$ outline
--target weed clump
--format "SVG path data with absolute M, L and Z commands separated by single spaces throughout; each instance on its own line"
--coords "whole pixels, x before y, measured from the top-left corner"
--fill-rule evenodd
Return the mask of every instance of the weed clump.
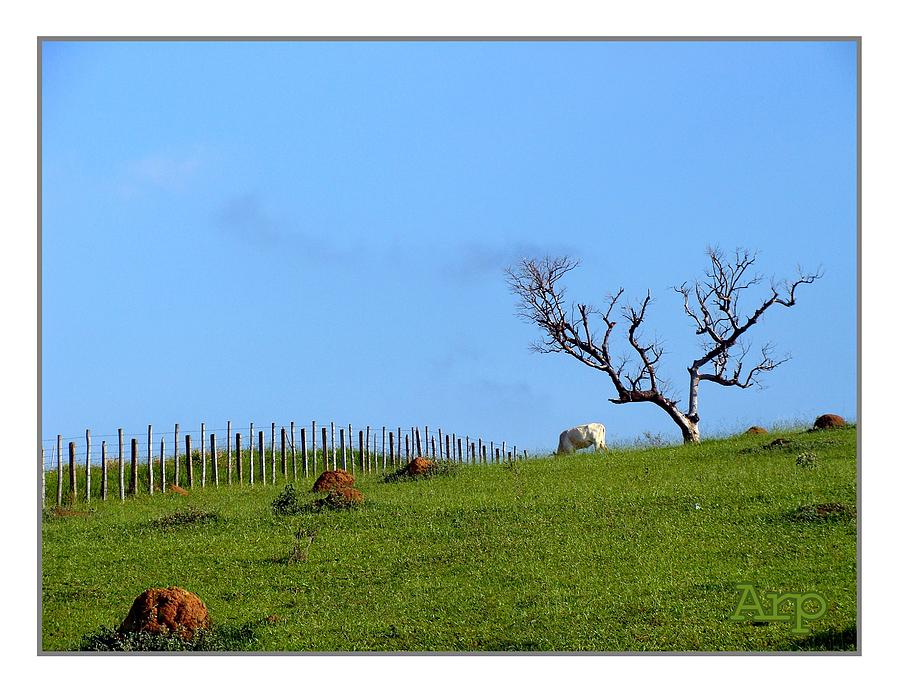
M 818 468 L 818 459 L 816 453 L 809 451 L 807 452 L 803 452 L 798 455 L 796 461 L 797 466 L 804 468 Z
M 303 511 L 304 504 L 301 502 L 296 490 L 292 484 L 288 484 L 276 497 L 271 504 L 273 512 L 277 515 L 292 515 L 297 514 Z
M 109 627 L 102 627 L 97 631 L 84 637 L 77 649 L 84 651 L 103 651 L 126 652 L 161 651 L 230 651 L 225 640 L 214 630 L 199 631 L 190 639 L 185 639 L 175 633 L 121 632 Z
M 183 511 L 179 511 L 150 522 L 150 526 L 155 529 L 174 529 L 182 527 L 214 523 L 220 521 L 221 517 L 216 512 L 208 512 L 190 508 Z
M 290 553 L 285 557 L 277 560 L 277 562 L 290 565 L 294 563 L 307 561 L 309 552 L 318 532 L 314 530 L 307 530 L 301 527 L 294 533 L 295 541 Z
M 801 506 L 790 514 L 790 519 L 795 522 L 848 522 L 853 520 L 857 517 L 857 512 L 855 508 L 838 503 L 832 502 L 806 506 Z

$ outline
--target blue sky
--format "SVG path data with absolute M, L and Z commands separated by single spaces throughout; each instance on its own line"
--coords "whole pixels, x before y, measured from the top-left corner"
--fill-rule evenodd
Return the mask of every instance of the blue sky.
M 751 336 L 757 347 L 770 340 L 794 358 L 765 378 L 766 389 L 741 391 L 704 384 L 700 394 L 701 429 L 708 435 L 832 412 L 856 417 L 856 49 L 850 42 L 472 43 L 47 43 L 43 47 L 42 437 L 75 436 L 90 426 L 97 440 L 122 426 L 128 433 L 208 426 L 321 421 L 391 427 L 427 424 L 537 450 L 553 447 L 560 429 L 588 421 L 605 422 L 610 440 L 628 442 L 648 431 L 677 438 L 671 421 L 652 405 L 611 405 L 612 387 L 606 378 L 565 356 L 529 353 L 538 329 L 517 319 L 502 269 L 523 255 L 570 253 L 583 261 L 568 283 L 570 296 L 596 304 L 620 285 L 633 300 L 650 288 L 656 300 L 647 318 L 648 333 L 663 336 L 668 351 L 662 371 L 685 398 L 685 368 L 698 352 L 697 339 L 671 287 L 702 274 L 706 245 L 755 248 L 765 276 L 791 276 L 797 264 L 826 271 L 822 280 L 801 290 L 796 308 L 771 311 Z

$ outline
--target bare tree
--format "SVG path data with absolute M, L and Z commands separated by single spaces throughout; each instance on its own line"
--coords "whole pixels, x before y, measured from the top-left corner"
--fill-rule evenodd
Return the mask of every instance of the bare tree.
M 516 266 L 506 269 L 508 285 L 518 299 L 519 315 L 543 330 L 543 338 L 531 346 L 538 353 L 565 353 L 608 376 L 617 394 L 612 403 L 650 402 L 662 408 L 678 426 L 686 443 L 700 441 L 698 402 L 699 384 L 705 381 L 728 387 L 748 388 L 759 383 L 759 376 L 774 369 L 790 357 L 776 357 L 771 343 L 763 346 L 756 358 L 748 361 L 751 350 L 744 337 L 768 309 L 776 305 L 791 307 L 795 305 L 797 288 L 804 284 L 811 284 L 822 276 L 821 270 L 809 275 L 798 268 L 798 276 L 792 281 L 770 282 L 768 291 L 752 312 L 741 312 L 742 292 L 763 282 L 763 277 L 752 272 L 757 254 L 740 248 L 729 258 L 719 248 L 707 248 L 707 254 L 710 264 L 703 279 L 673 287 L 683 298 L 684 310 L 701 338 L 702 354 L 688 366 L 689 382 L 688 406 L 686 412 L 671 395 L 669 383 L 660 378 L 657 369 L 664 352 L 660 339 L 646 339 L 642 333 L 648 306 L 652 303 L 651 292 L 635 305 L 619 307 L 618 315 L 626 321 L 631 357 L 613 358 L 610 352 L 610 338 L 616 325 L 615 310 L 624 292 L 622 288 L 608 296 L 603 309 L 583 303 L 567 304 L 561 281 L 566 274 L 578 266 L 578 261 L 568 257 L 524 259 Z

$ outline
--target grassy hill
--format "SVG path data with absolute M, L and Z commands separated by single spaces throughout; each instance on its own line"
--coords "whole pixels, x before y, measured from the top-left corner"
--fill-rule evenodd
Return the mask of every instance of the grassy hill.
M 856 429 L 779 433 L 792 443 L 767 449 L 775 435 L 741 436 L 697 445 L 544 458 L 492 466 L 463 467 L 450 475 L 390 484 L 373 475 L 356 480 L 367 501 L 362 509 L 276 516 L 270 504 L 284 485 L 195 490 L 186 498 L 171 493 L 98 503 L 85 516 L 45 513 L 42 527 L 43 649 L 77 650 L 85 637 L 121 623 L 133 599 L 147 587 L 177 585 L 198 594 L 207 603 L 221 647 L 254 651 L 443 650 L 806 650 L 856 648 Z M 828 600 L 828 612 L 801 636 L 781 622 L 758 625 L 728 620 L 738 601 L 737 583 L 752 583 L 762 591 L 819 592 Z M 826 519 L 800 507 L 837 502 L 849 511 Z

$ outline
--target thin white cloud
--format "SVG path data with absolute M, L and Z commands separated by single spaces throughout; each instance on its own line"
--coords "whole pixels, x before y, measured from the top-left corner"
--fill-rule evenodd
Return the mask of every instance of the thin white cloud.
M 131 162 L 128 166 L 128 171 L 134 179 L 160 187 L 172 189 L 182 189 L 194 176 L 200 167 L 200 160 L 198 156 L 194 155 L 179 158 L 165 155 L 153 155 Z
M 202 157 L 196 153 L 177 155 L 165 153 L 153 153 L 140 158 L 125 162 L 122 167 L 118 182 L 118 190 L 125 198 L 133 198 L 152 190 L 170 192 L 184 192 L 197 177 L 202 168 Z

